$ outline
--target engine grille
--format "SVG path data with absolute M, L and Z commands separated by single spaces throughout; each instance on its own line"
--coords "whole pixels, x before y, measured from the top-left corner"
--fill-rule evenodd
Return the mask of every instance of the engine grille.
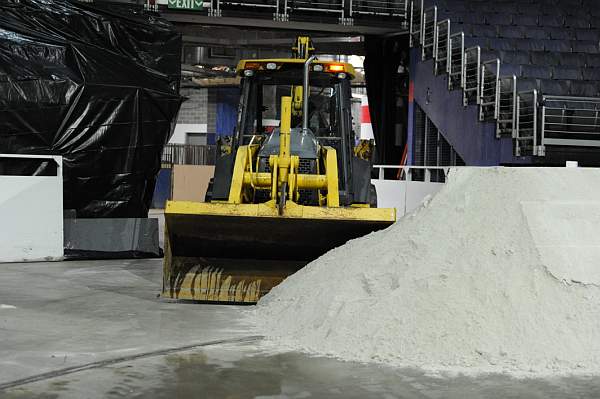
M 318 190 L 299 190 L 299 199 L 298 203 L 302 205 L 318 205 Z M 298 173 L 303 174 L 316 174 L 316 159 L 301 158 L 299 164 Z M 255 202 L 259 203 L 268 201 L 269 195 L 268 190 L 257 190 L 255 194 Z M 270 167 L 268 162 L 268 158 L 264 157 L 259 159 L 259 167 L 258 172 L 271 173 Z

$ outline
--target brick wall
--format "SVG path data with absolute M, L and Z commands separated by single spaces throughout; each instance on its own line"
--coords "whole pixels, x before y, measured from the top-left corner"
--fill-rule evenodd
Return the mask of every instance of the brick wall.
M 180 110 L 177 121 L 178 124 L 208 124 L 208 89 L 206 88 L 191 89 L 187 88 L 184 88 L 179 91 L 181 95 L 189 99 L 183 103 Z M 211 131 L 210 125 L 208 131 Z

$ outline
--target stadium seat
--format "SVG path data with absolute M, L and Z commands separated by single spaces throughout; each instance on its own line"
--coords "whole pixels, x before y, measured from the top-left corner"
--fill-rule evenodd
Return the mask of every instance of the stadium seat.
M 521 75 L 524 77 L 536 78 L 541 79 L 552 79 L 552 67 L 547 66 L 533 65 L 521 65 Z
M 549 34 L 549 39 L 556 40 L 570 40 L 575 38 L 575 32 L 568 29 L 551 27 L 549 28 L 545 28 L 546 32 L 550 33 Z
M 513 15 L 512 21 L 513 25 L 518 26 L 530 27 L 534 27 L 538 26 L 539 21 L 538 20 L 538 15 L 536 14 L 525 15 L 523 14 L 515 14 L 517 15 Z
M 507 13 L 489 13 L 484 15 L 486 24 L 497 26 L 507 25 L 512 25 L 513 21 L 513 14 Z
M 583 75 L 583 79 L 585 80 L 600 81 L 600 68 L 586 68 L 582 70 Z
M 556 53 L 556 54 L 560 61 L 560 66 L 570 66 L 583 67 L 587 65 L 588 59 L 587 54 L 581 53 Z
M 506 76 L 510 76 L 514 75 L 518 77 L 521 77 L 521 65 L 517 64 L 500 63 L 500 76 L 504 77 Z
M 568 80 L 539 79 L 539 89 L 540 93 L 548 95 L 565 95 L 569 93 L 572 81 Z
M 569 93 L 572 96 L 591 97 L 595 97 L 599 95 L 598 85 L 598 81 L 585 81 L 579 80 L 581 81 L 571 81 L 571 89 Z
M 510 64 L 519 64 L 519 65 L 523 64 L 525 65 L 531 63 L 530 57 L 530 53 L 525 51 L 500 51 L 500 57 L 501 61 Z
M 582 69 L 577 67 L 559 66 L 555 66 L 553 69 L 553 73 L 552 75 L 553 79 L 558 79 L 579 80 L 582 78 Z
M 487 25 L 477 24 L 471 26 L 471 30 L 473 38 L 474 37 L 479 37 L 494 38 L 498 37 L 498 33 L 497 28 L 495 25 Z
M 564 22 L 565 27 L 570 28 L 577 28 L 581 29 L 590 28 L 590 22 L 589 17 L 582 17 L 566 16 Z
M 571 52 L 572 47 L 570 41 L 562 40 L 543 40 L 539 42 L 543 45 L 543 50 L 551 52 Z
M 524 29 L 525 38 L 541 40 L 550 39 L 550 33 L 543 28 L 526 26 L 527 27 L 523 27 Z
M 535 65 L 546 65 L 551 66 L 560 65 L 560 59 L 559 53 L 552 53 L 544 51 L 539 52 L 531 52 L 530 57 L 531 55 L 531 63 Z
M 548 27 L 560 27 L 564 26 L 564 17 L 560 15 L 543 15 L 538 18 L 538 22 L 539 26 Z
M 575 40 L 590 41 L 594 41 L 598 42 L 600 39 L 600 30 L 594 29 L 579 29 L 575 30 Z
M 586 54 L 586 66 L 590 67 L 599 68 L 600 68 L 600 55 L 595 53 L 593 54 Z
M 497 36 L 500 38 L 527 38 L 526 33 L 528 29 L 524 27 L 520 26 L 497 26 Z M 544 38 L 546 38 L 544 34 Z
M 600 49 L 598 41 L 582 41 L 576 40 L 571 42 L 571 47 L 573 52 L 592 54 L 596 54 L 600 53 Z

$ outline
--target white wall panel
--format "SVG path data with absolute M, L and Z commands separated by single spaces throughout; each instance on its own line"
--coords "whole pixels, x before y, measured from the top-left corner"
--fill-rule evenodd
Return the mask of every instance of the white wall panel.
M 63 259 L 63 200 L 62 177 L 62 157 L 7 155 L 0 154 L 0 158 L 46 158 L 51 159 L 58 163 L 57 176 L 24 176 L 0 175 L 0 262 L 12 262 L 54 260 Z

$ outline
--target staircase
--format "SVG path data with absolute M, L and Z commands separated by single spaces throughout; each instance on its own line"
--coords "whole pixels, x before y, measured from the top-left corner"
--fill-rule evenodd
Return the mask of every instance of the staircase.
M 489 1 L 457 0 L 412 0 L 409 6 L 409 30 L 413 61 L 411 65 L 415 90 L 415 100 L 442 132 L 446 132 L 446 138 L 468 164 L 511 164 L 515 163 L 558 164 L 566 158 L 600 166 L 600 9 L 596 0 L 541 0 L 531 1 L 503 0 Z

